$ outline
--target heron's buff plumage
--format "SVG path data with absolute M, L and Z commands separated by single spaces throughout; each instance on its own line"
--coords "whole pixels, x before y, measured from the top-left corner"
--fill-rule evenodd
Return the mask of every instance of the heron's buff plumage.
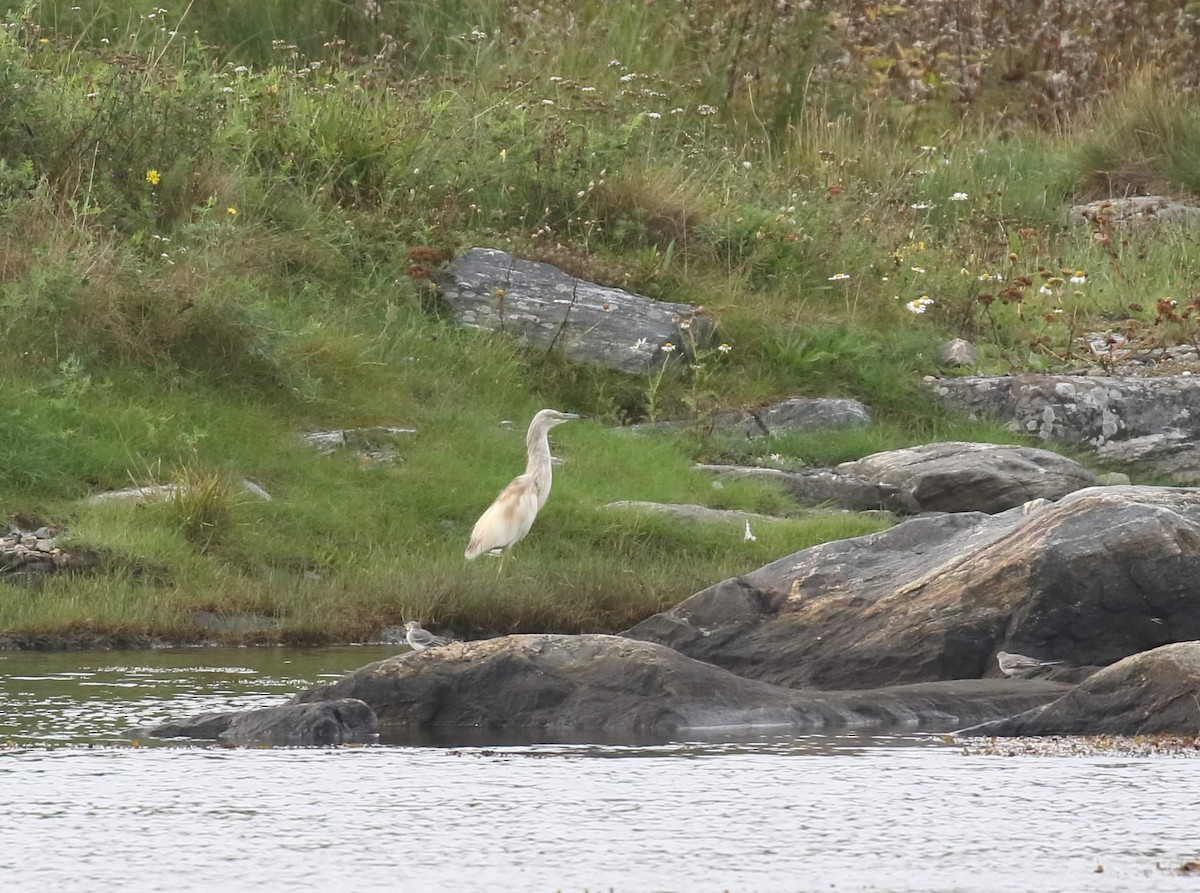
M 525 471 L 509 484 L 476 522 L 465 555 L 469 561 L 486 551 L 510 546 L 522 539 L 529 531 L 537 514 L 547 501 L 552 483 L 552 464 L 548 438 L 550 428 L 575 416 L 544 409 L 534 417 L 527 432 L 527 461 Z

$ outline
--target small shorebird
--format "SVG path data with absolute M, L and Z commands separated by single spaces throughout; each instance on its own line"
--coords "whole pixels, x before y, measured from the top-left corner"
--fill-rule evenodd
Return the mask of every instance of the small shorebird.
M 450 640 L 433 634 L 422 628 L 421 624 L 416 621 L 408 621 L 405 625 L 406 632 L 405 640 L 414 651 L 421 651 L 449 644 Z
M 1022 675 L 1030 673 L 1040 668 L 1062 664 L 1062 660 L 1044 661 L 1018 654 L 1000 651 L 996 655 L 999 668 L 1003 674 L 1010 677 L 1017 675 Z

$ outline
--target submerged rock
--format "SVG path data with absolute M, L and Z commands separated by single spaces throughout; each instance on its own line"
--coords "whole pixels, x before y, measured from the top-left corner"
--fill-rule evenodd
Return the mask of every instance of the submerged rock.
M 1177 641 L 1200 638 L 1200 602 L 1194 595 L 1194 580 L 1200 577 L 1200 490 L 1148 487 L 1115 487 L 1080 490 L 1053 504 L 1031 505 L 995 515 L 964 513 L 912 519 L 881 533 L 814 546 L 708 588 L 625 632 L 631 637 L 660 643 L 743 676 L 797 688 L 846 689 L 995 675 L 997 651 L 1052 656 L 1075 665 L 1106 665 L 1134 653 Z
M 203 714 L 181 721 L 156 725 L 131 733 L 134 738 L 184 738 L 215 741 L 241 746 L 262 745 L 285 746 L 328 746 L 352 743 L 370 743 L 378 734 L 378 721 L 374 712 L 366 703 L 352 699 L 338 699 L 315 704 L 289 704 L 255 710 Z
M 644 734 L 730 727 L 773 726 L 804 728 L 933 725 L 944 729 L 968 716 L 1000 716 L 1012 713 L 1017 704 L 1041 704 L 1067 690 L 1063 685 L 1038 681 L 974 680 L 853 692 L 799 692 L 743 678 L 656 644 L 607 635 L 515 635 L 404 654 L 365 666 L 338 681 L 296 695 L 295 704 L 318 704 L 330 699 L 358 698 L 371 706 L 384 726 L 507 729 Z
M 1133 735 L 1170 734 L 1198 734 L 1200 726 L 1200 642 L 1194 641 L 1167 645 L 1126 658 L 1094 674 L 1075 688 L 1052 702 L 1012 717 L 987 723 L 963 730 L 962 735 L 1023 736 L 1094 734 Z

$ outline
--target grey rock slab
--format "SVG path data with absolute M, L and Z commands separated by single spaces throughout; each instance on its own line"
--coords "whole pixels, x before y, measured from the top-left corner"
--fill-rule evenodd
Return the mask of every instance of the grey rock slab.
M 1171 644 L 1130 656 L 1093 674 L 1079 685 L 1056 700 L 1018 715 L 963 730 L 962 735 L 1021 736 L 1104 734 L 1121 735 L 1176 734 L 1196 735 L 1200 730 L 1200 642 L 1191 641 Z
M 863 427 L 870 423 L 870 411 L 866 405 L 854 399 L 829 397 L 811 398 L 793 397 L 779 403 L 753 410 L 716 412 L 710 417 L 707 428 L 711 431 L 731 431 L 751 439 L 776 436 L 794 432 L 823 428 Z
M 1052 503 L 995 514 L 961 513 L 915 518 L 880 533 L 813 546 L 709 587 L 626 631 L 626 636 L 660 643 L 743 676 L 797 688 L 845 689 L 997 675 L 996 655 L 999 650 L 1067 661 L 1072 666 L 1104 666 L 1132 654 L 1172 642 L 1200 639 L 1200 602 L 1193 582 L 1200 577 L 1200 490 L 1152 487 L 1105 487 L 1080 490 Z
M 879 453 L 836 466 L 837 474 L 868 480 L 879 486 L 893 488 L 901 505 L 911 514 L 930 511 L 967 511 L 1000 512 L 1039 498 L 1053 500 L 1097 483 L 1093 474 L 1077 462 L 1053 452 L 1036 448 L 982 443 L 940 442 Z
M 372 706 L 383 727 L 516 729 L 641 734 L 732 727 L 779 726 L 807 729 L 841 727 L 952 726 L 967 716 L 1010 716 L 1016 704 L 1041 704 L 1067 690 L 1057 683 L 983 680 L 890 688 L 874 692 L 803 693 L 743 678 L 658 645 L 615 636 L 516 635 L 481 641 L 452 644 L 423 652 L 408 652 L 366 666 L 333 683 L 298 694 L 293 703 L 312 704 L 330 699 L 357 698 Z
M 1092 447 L 1100 457 L 1114 461 L 1140 463 L 1187 483 L 1200 482 L 1200 376 L 1106 376 L 1024 374 L 1007 376 L 973 376 L 929 380 L 936 393 L 945 404 L 973 416 L 987 416 L 1004 420 L 1014 429 L 1042 438 Z
M 98 493 L 88 496 L 85 501 L 90 504 L 117 503 L 126 503 L 137 505 L 164 501 L 172 498 L 179 489 L 179 485 L 171 484 L 148 485 Z M 238 485 L 242 490 L 264 501 L 271 501 L 271 495 L 260 486 L 247 479 L 242 479 Z
M 791 472 L 770 468 L 744 466 L 699 464 L 696 468 L 724 477 L 765 481 L 778 485 L 800 504 L 810 506 L 833 506 L 853 511 L 883 511 L 906 512 L 911 508 L 909 501 L 900 498 L 898 489 L 889 485 L 882 485 L 853 474 L 844 474 L 827 469 L 815 469 Z
M 682 519 L 705 523 L 754 522 L 771 522 L 783 520 L 777 517 L 747 511 L 715 509 L 703 506 L 686 504 L 666 504 L 642 501 L 626 501 L 609 502 L 604 508 L 668 515 Z
M 693 305 L 657 301 L 631 292 L 578 279 L 549 264 L 521 259 L 498 249 L 473 248 L 455 258 L 437 278 L 438 297 L 458 323 L 471 328 L 507 332 L 534 349 L 558 353 L 570 360 L 638 374 L 661 366 L 671 355 L 663 346 L 685 347 L 692 343 L 705 344 L 711 332 L 711 322 Z

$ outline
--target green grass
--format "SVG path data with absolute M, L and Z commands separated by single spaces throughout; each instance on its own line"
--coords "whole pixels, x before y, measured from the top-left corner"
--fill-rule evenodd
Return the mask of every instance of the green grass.
M 896 47 L 932 47 L 945 5 L 868 16 L 862 9 L 782 10 L 757 0 L 693 3 L 689 17 L 644 2 L 548 4 L 538 14 L 486 0 L 381 4 L 377 22 L 359 4 L 205 3 L 163 13 L 112 0 L 96 4 L 0 4 L 0 515 L 66 525 L 71 543 L 106 555 L 105 574 L 49 579 L 35 590 L 0 581 L 0 631 L 318 642 L 362 638 L 409 617 L 471 631 L 619 629 L 703 586 L 816 542 L 876 530 L 879 520 L 803 514 L 770 487 L 741 481 L 715 490 L 693 461 L 742 461 L 804 468 L 934 439 L 1020 441 L 999 424 L 954 419 L 934 404 L 922 377 L 938 373 L 937 344 L 954 335 L 975 340 L 990 373 L 1078 366 L 1082 331 L 1119 330 L 1157 344 L 1195 340 L 1195 321 L 1156 319 L 1158 300 L 1194 301 L 1197 233 L 1178 229 L 1111 238 L 1065 222 L 1071 201 L 1141 185 L 1192 195 L 1200 138 L 1193 107 L 1171 79 L 1189 76 L 1149 18 L 1134 36 L 1090 27 L 1077 55 L 1054 63 L 1079 77 L 1052 97 L 1036 70 L 1043 23 L 1005 16 L 1008 48 L 976 73 L 956 70 L 986 48 L 891 59 Z M 475 244 L 499 247 L 661 299 L 702 305 L 717 325 L 712 343 L 694 344 L 690 363 L 636 377 L 575 366 L 441 319 L 426 284 L 438 259 Z M 461 554 L 473 520 L 523 464 L 521 431 L 543 405 L 589 415 L 554 435 L 563 466 L 543 515 L 502 575 L 490 560 L 466 564 Z M 792 395 L 849 395 L 869 403 L 875 422 L 866 430 L 792 435 L 762 444 L 692 433 L 630 438 L 613 427 L 652 419 L 700 420 L 715 408 L 751 407 Z M 395 466 L 364 468 L 349 455 L 318 456 L 299 443 L 305 430 L 410 425 Z M 684 502 L 786 515 L 745 543 L 737 524 L 708 526 L 605 510 L 612 500 Z M 175 502 L 137 508 L 85 504 L 100 489 L 169 482 L 191 484 Z M 266 618 L 258 632 L 206 630 L 196 612 Z M 274 496 L 259 502 L 237 487 L 246 477 Z M 1153 60 L 1159 73 L 1129 75 L 1130 58 Z M 986 13 L 983 1 L 955 7 L 961 16 Z M 921 315 L 906 308 L 924 295 L 933 301 Z M 1072 1 L 1063 22 L 1088 13 Z M 1085 102 L 1075 83 L 1097 85 Z M 1031 106 L 1044 127 L 1024 123 Z

